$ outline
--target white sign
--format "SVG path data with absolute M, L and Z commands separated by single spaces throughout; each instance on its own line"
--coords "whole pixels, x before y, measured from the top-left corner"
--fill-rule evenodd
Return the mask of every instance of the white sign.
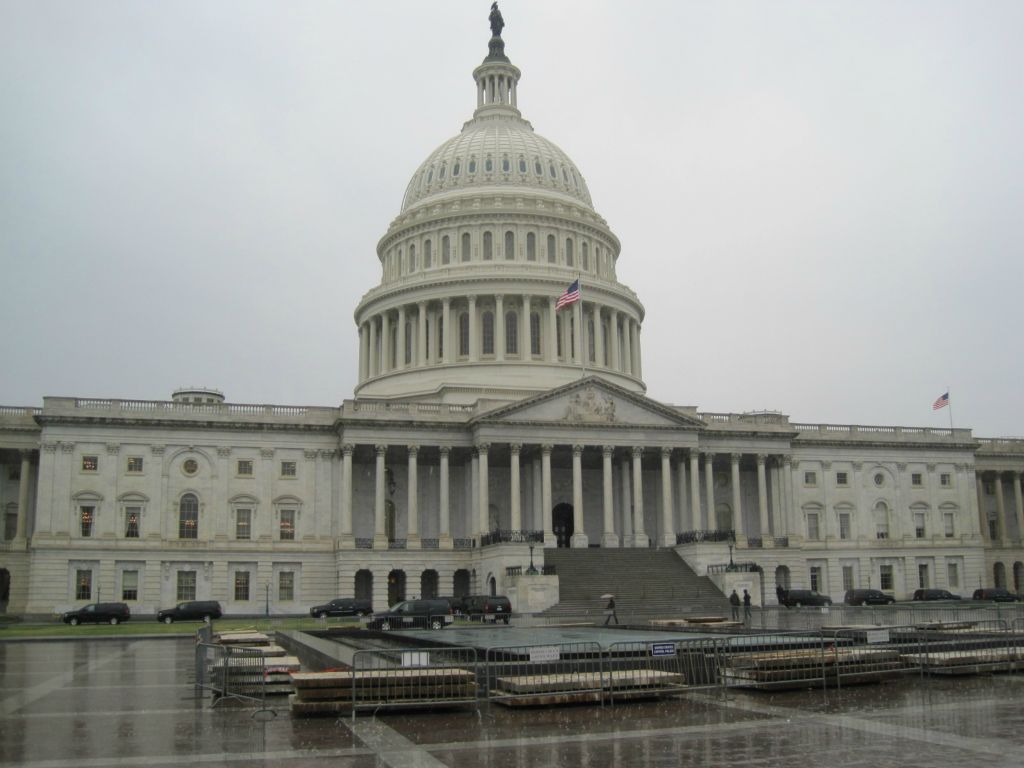
M 558 646 L 540 646 L 530 648 L 530 662 L 543 662 L 558 661 L 560 658 L 560 650 Z
M 877 643 L 888 643 L 890 640 L 889 629 L 882 629 L 880 630 L 868 630 L 866 633 L 866 641 L 868 644 Z
M 429 652 L 421 651 L 402 651 L 401 667 L 419 667 L 430 666 L 430 656 Z
M 650 655 L 654 657 L 676 656 L 676 644 L 673 642 L 661 642 L 659 643 L 652 643 L 650 647 Z

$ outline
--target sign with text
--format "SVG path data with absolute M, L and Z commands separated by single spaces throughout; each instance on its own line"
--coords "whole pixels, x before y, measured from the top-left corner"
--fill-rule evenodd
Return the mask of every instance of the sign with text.
M 530 648 L 530 662 L 543 662 L 558 661 L 560 658 L 560 650 L 558 646 L 539 646 Z
M 866 632 L 866 641 L 868 644 L 879 643 L 888 643 L 890 639 L 889 629 L 881 629 L 879 630 L 870 630 Z
M 661 642 L 659 643 L 652 643 L 650 646 L 650 655 L 653 657 L 668 657 L 676 655 L 676 644 L 671 642 Z

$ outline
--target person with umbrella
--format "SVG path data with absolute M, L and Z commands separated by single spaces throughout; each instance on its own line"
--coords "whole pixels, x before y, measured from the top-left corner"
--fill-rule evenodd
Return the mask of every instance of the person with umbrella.
M 613 594 L 608 593 L 601 596 L 601 599 L 605 599 L 609 601 L 606 605 L 605 610 L 606 619 L 604 624 L 607 626 L 613 618 L 617 626 L 619 623 L 616 612 L 616 606 Z

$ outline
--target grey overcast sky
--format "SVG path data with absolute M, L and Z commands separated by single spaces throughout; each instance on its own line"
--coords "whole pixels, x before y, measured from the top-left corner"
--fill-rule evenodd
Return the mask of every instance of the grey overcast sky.
M 949 386 L 955 423 L 983 436 L 1024 435 L 1021 296 L 1024 286 L 1024 2 L 1002 1 L 645 2 L 505 0 L 506 52 L 523 73 L 518 104 L 538 132 L 563 147 L 586 176 L 596 207 L 623 242 L 618 274 L 645 302 L 644 373 L 651 397 L 708 411 L 781 410 L 799 422 L 949 426 L 949 413 L 929 406 Z M 352 314 L 359 297 L 380 280 L 375 245 L 397 213 L 409 178 L 431 150 L 458 131 L 476 104 L 471 71 L 486 56 L 488 0 L 361 2 L 104 2 L 2 0 L 0 12 L 0 405 L 40 405 L 45 395 L 166 399 L 178 385 L 213 385 L 232 401 L 334 406 L 353 394 L 358 339 Z

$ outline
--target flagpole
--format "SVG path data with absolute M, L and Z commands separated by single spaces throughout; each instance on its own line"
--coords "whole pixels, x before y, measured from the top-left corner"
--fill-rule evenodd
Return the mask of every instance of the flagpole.
M 951 436 L 952 438 L 953 426 L 953 422 L 951 400 L 951 394 L 948 385 L 946 389 L 947 397 L 947 406 L 949 410 L 950 427 L 951 431 Z
M 586 356 L 584 348 L 583 304 L 582 282 L 580 273 L 578 271 L 577 276 L 577 280 L 579 295 L 579 299 L 577 303 L 579 308 L 579 329 L 580 349 L 579 349 L 581 365 L 581 379 L 586 377 Z

